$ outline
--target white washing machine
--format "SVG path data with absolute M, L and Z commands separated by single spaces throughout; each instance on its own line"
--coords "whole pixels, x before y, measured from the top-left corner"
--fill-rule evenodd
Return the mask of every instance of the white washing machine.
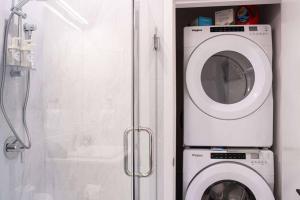
M 184 96 L 184 146 L 220 146 L 243 147 L 268 147 L 272 146 L 273 140 L 273 106 L 272 83 L 272 44 L 271 27 L 267 25 L 229 26 L 222 27 L 218 26 L 206 27 L 185 27 L 184 32 L 185 87 Z
M 183 184 L 184 200 L 265 200 L 275 200 L 273 193 L 274 179 L 274 164 L 273 153 L 268 150 L 244 150 L 240 149 L 216 150 L 212 150 L 186 149 L 184 153 Z

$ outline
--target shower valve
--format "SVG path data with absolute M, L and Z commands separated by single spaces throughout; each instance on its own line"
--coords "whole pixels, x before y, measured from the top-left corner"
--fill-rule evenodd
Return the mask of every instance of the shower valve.
M 15 143 L 7 144 L 6 147 L 6 151 L 9 152 L 23 152 L 25 150 L 23 146 L 21 145 L 16 141 Z
M 24 146 L 21 145 L 19 141 L 18 141 L 16 137 L 12 136 L 11 136 L 7 138 L 4 144 L 4 148 L 3 148 L 6 158 L 12 160 L 12 159 L 16 159 L 20 153 L 21 154 L 25 150 Z

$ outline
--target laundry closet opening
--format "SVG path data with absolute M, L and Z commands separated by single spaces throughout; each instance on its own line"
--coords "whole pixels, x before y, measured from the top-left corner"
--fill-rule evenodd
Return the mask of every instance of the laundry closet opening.
M 191 26 L 200 15 L 208 19 L 212 19 L 212 24 L 214 24 L 215 14 L 218 11 L 230 9 L 236 10 L 240 8 L 237 5 L 233 6 L 227 5 L 229 6 L 207 7 L 179 8 L 176 9 L 176 90 L 177 114 L 176 118 L 177 122 L 176 126 L 176 200 L 184 200 L 185 198 L 183 186 L 183 152 L 185 148 L 194 149 L 200 148 L 209 150 L 214 147 L 222 148 L 226 148 L 228 147 L 218 146 L 200 145 L 197 147 L 188 147 L 184 145 L 184 98 L 185 78 L 186 74 L 184 60 L 184 27 Z M 278 86 L 280 81 L 280 62 L 279 58 L 281 46 L 281 4 L 265 4 L 263 5 L 257 5 L 260 18 L 258 24 L 271 26 L 272 36 L 272 70 L 273 75 L 272 79 L 273 95 L 273 106 L 274 110 L 273 117 L 273 127 L 273 132 L 274 138 L 271 146 L 269 149 L 274 152 L 275 168 L 275 185 L 274 192 L 276 198 L 278 185 L 277 183 L 280 178 L 281 174 L 280 170 L 278 166 L 279 153 L 281 150 L 277 148 L 279 143 L 281 142 L 278 133 L 277 121 L 279 120 L 279 114 L 277 111 L 277 106 L 280 99 L 279 93 L 280 89 Z M 248 78 L 245 78 L 248 92 L 252 91 L 251 81 L 255 82 L 255 77 L 250 74 Z M 219 99 L 219 102 L 224 103 L 229 103 L 238 101 L 241 97 L 237 95 L 236 99 Z M 209 89 L 205 93 L 213 98 L 214 92 L 210 93 Z M 243 83 L 239 82 L 236 87 L 243 85 Z M 203 82 L 202 78 L 199 75 L 199 79 Z M 200 127 L 199 132 L 203 131 Z M 223 55 L 217 55 L 221 57 Z M 206 124 L 202 124 L 204 127 Z M 250 145 L 249 148 L 253 148 Z M 238 59 L 242 60 L 243 58 Z M 257 148 L 264 149 L 259 147 Z

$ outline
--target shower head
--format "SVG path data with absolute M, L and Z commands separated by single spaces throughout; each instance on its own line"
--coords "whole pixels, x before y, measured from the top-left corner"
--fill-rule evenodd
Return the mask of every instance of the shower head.
M 22 7 L 26 5 L 30 0 L 19 0 L 17 4 L 11 8 L 11 11 L 12 13 L 17 15 L 23 18 L 26 18 L 27 17 L 26 12 L 25 14 L 22 10 Z M 35 0 L 38 1 L 47 1 L 45 0 Z
M 17 4 L 16 5 L 12 7 L 12 9 L 21 10 L 23 6 L 24 6 L 30 1 L 32 0 L 19 0 Z M 37 1 L 48 1 L 46 0 L 34 0 Z
M 16 5 L 11 8 L 11 13 L 14 14 L 19 15 L 17 16 L 24 18 L 24 20 L 27 16 L 27 14 L 22 11 L 22 7 L 30 1 L 31 0 L 20 0 Z
M 18 10 L 22 9 L 23 6 L 27 4 L 30 0 L 20 0 L 13 8 Z

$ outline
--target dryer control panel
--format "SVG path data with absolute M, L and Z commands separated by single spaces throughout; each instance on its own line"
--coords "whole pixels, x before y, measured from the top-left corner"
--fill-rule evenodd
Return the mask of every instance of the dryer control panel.
M 209 28 L 209 30 L 206 30 L 212 33 L 217 33 L 234 32 L 247 32 L 251 33 L 255 32 L 266 33 L 271 32 L 271 27 L 268 25 L 255 25 L 239 26 L 233 25 L 231 26 L 213 26 L 202 28 L 204 27 L 200 27 L 197 29 L 192 29 L 192 31 L 196 31 L 196 30 L 201 32 L 205 32 L 206 31 L 204 30 Z
M 246 159 L 246 153 L 211 153 L 211 159 Z
M 210 27 L 210 32 L 243 32 L 245 31 L 245 27 L 243 26 L 225 26 L 223 27 Z

